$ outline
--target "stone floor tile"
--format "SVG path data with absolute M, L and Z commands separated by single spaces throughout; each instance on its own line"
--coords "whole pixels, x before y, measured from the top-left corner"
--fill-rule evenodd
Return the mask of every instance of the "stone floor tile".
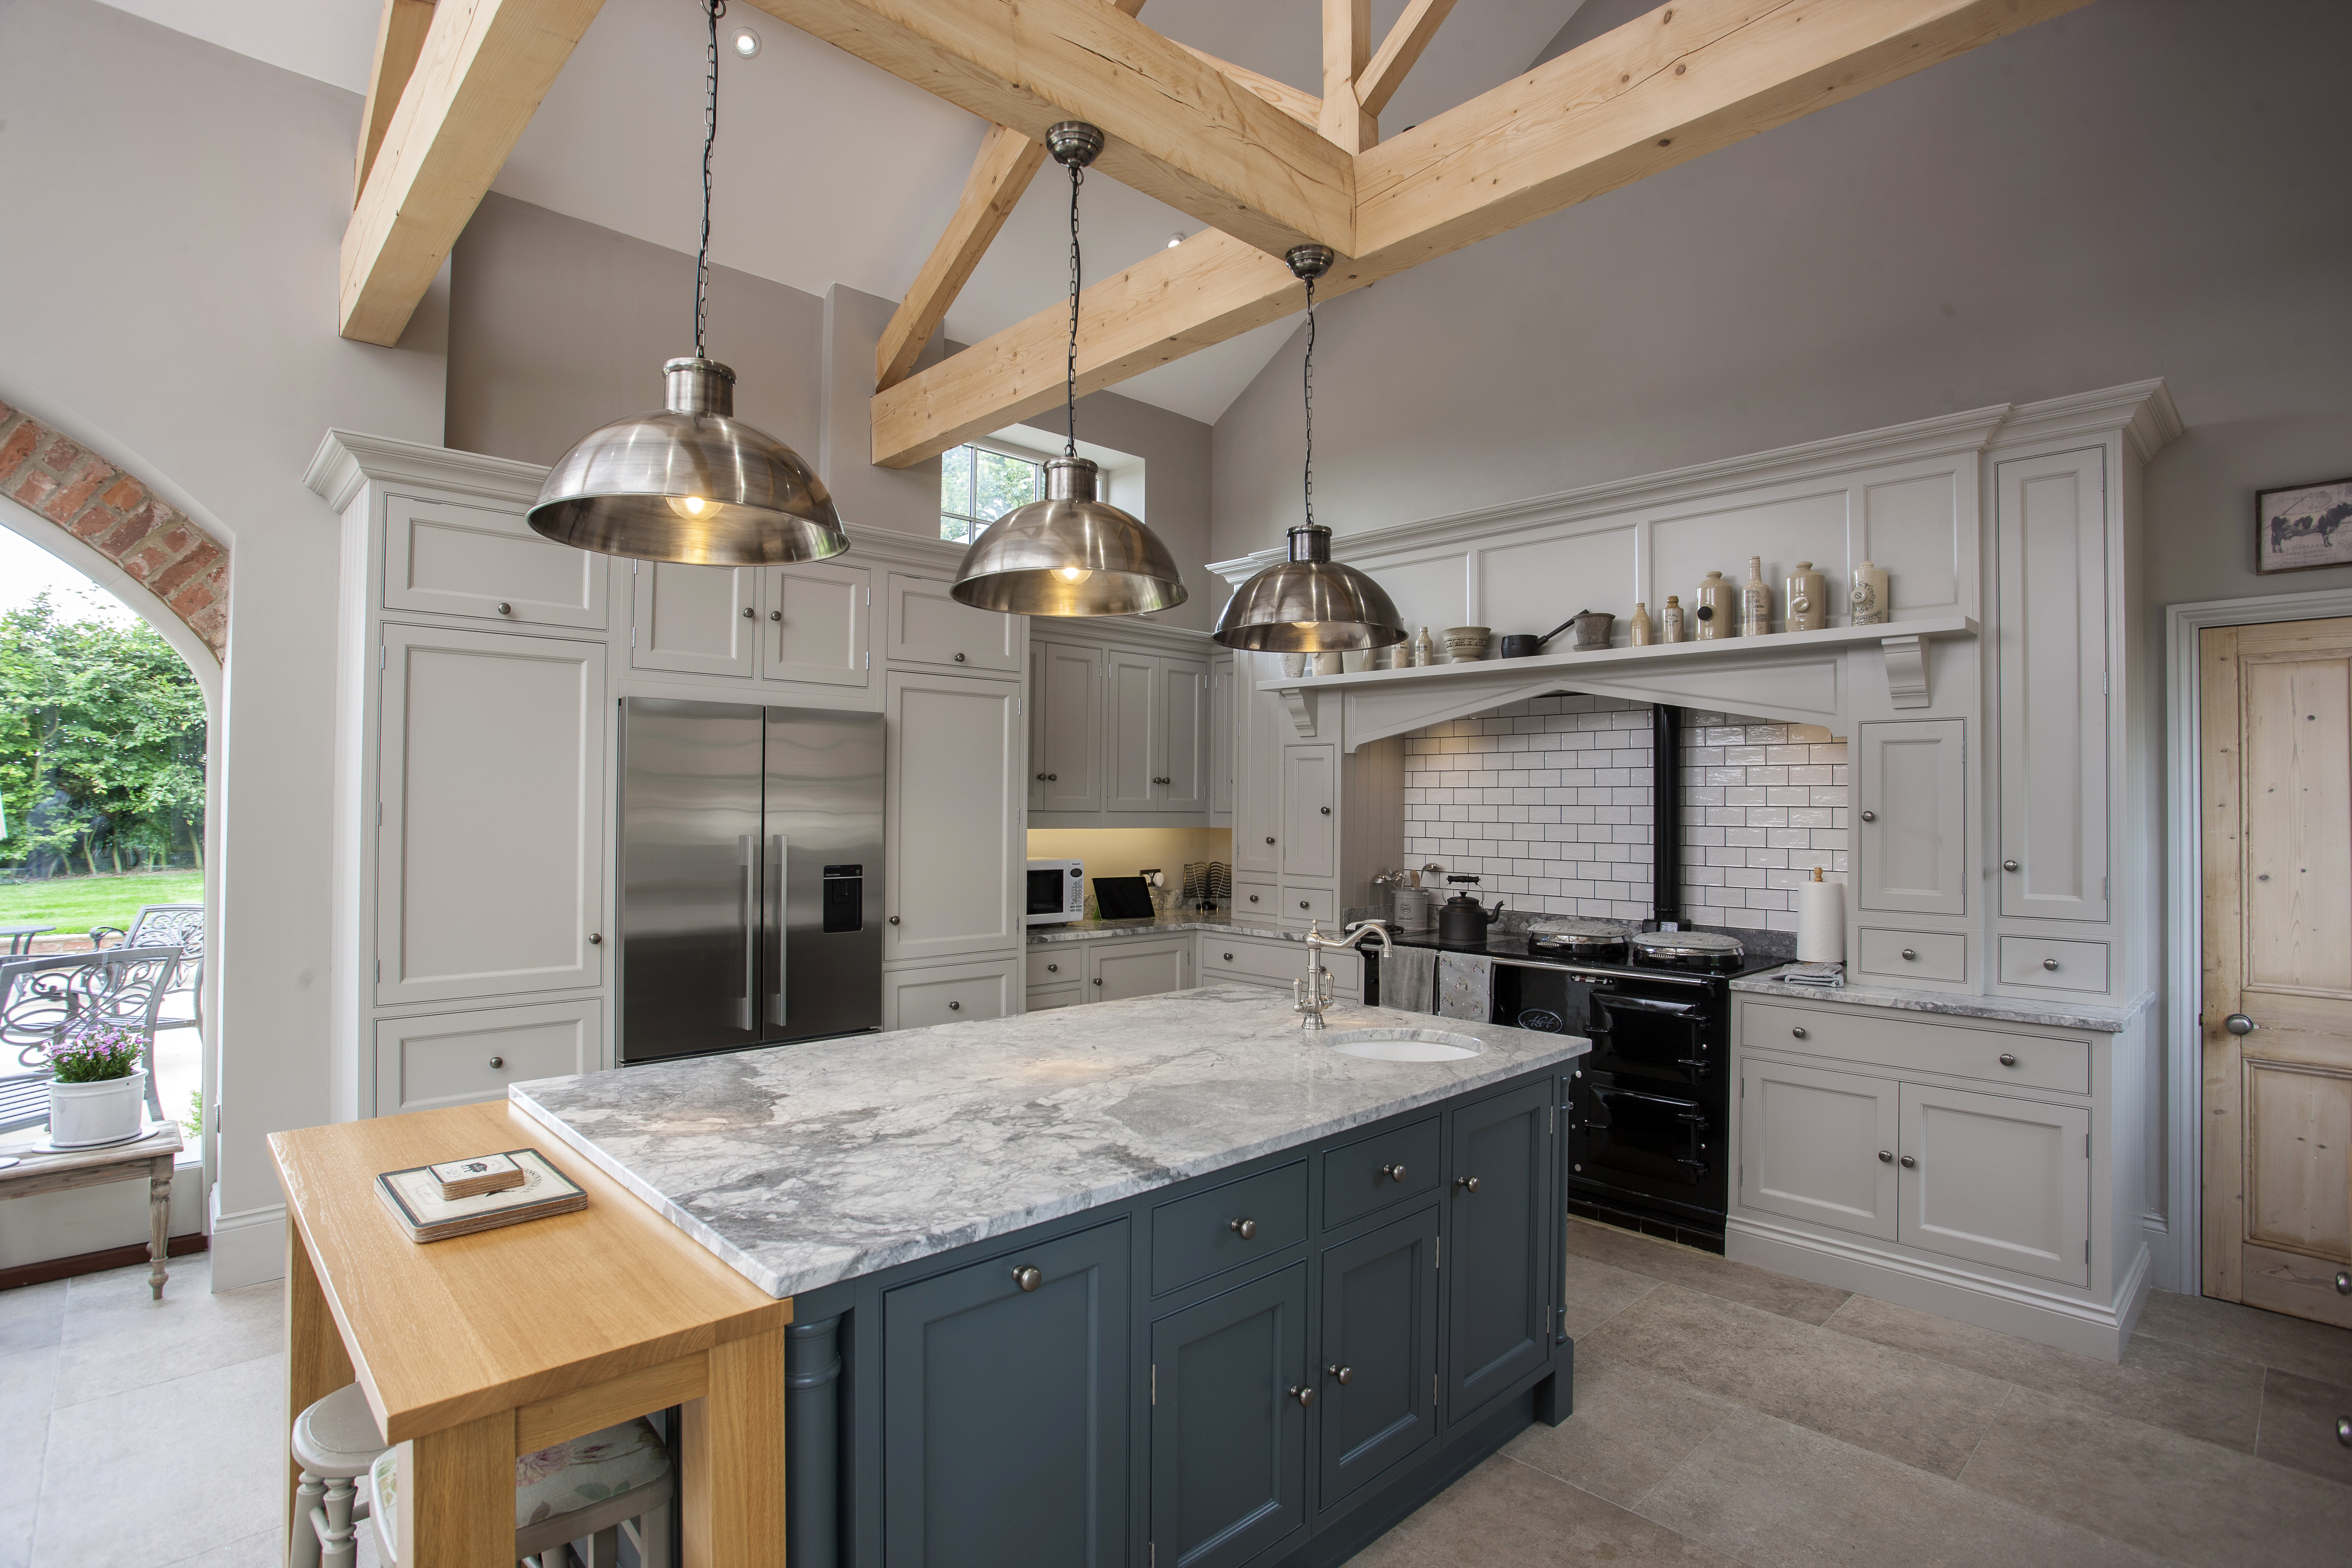
M 1558 1428 L 1535 1424 L 1502 1450 L 1517 1460 L 1622 1506 L 1632 1507 L 1703 1439 L 1738 1407 L 1677 1381 L 1608 1357 L 1605 1352 L 1579 1344 L 1574 1374 L 1574 1414 Z
M 2201 1568 L 2342 1568 L 2352 1530 L 2352 1494 L 2334 1483 L 2158 1427 L 2070 1404 L 2034 1390 L 2017 1389 L 1986 1434 L 1959 1479 L 1964 1486 Z
M 283 1560 L 280 1532 L 274 1529 L 213 1547 L 169 1564 L 167 1568 L 280 1568 Z
M 2209 1298 L 2151 1289 L 2137 1324 L 2136 1334 L 2259 1362 L 2304 1377 L 2352 1386 L 2352 1331 Z
M 2273 1368 L 2267 1372 L 2257 1457 L 2352 1487 L 2352 1451 L 2336 1438 L 2336 1421 L 2352 1415 L 2352 1387 L 2305 1378 Z M 2347 1557 L 2352 1557 L 2352 1533 L 2347 1533 Z
M 41 1461 L 54 1395 L 58 1353 L 54 1345 L 0 1356 L 0 1510 L 34 1502 L 37 1499 Z M 0 1554 L 0 1564 L 8 1560 Z
M 1683 1568 L 1738 1568 L 1732 1560 L 1601 1499 L 1497 1454 L 1469 1473 L 1349 1561 L 1351 1568 L 1548 1568 L 1574 1563 L 1674 1564 Z
M 240 1362 L 63 1406 L 52 1415 L 32 1553 L 37 1568 L 88 1568 L 99 1564 L 171 1563 L 211 1544 L 237 1542 L 277 1527 L 284 1505 L 282 1437 L 284 1380 L 282 1355 Z
M 30 1568 L 33 1529 L 36 1517 L 36 1507 L 31 1501 L 0 1508 L 0 1568 Z
M 1566 1271 L 1565 1315 L 1562 1331 L 1574 1340 L 1596 1329 L 1610 1317 L 1656 1287 L 1659 1281 L 1570 1251 L 1565 1258 Z
M 1957 1477 L 2010 1388 L 2006 1382 L 1667 1283 L 1616 1315 L 1589 1340 L 1606 1357 L 1635 1363 L 1700 1390 L 1948 1478 Z
M 1612 1226 L 1571 1218 L 1567 1230 L 1568 1253 L 1658 1280 L 1670 1282 L 1815 1325 L 1826 1320 L 1846 1299 L 1849 1293 Z
M 1820 1563 L 1901 1564 L 1903 1568 L 2032 1568 L 2044 1564 L 2085 1568 L 2150 1568 L 2160 1561 L 2137 1549 L 1789 1423 L 1743 1410 L 1717 1426 L 1638 1507 L 1643 1515 L 1757 1568 L 1808 1568 Z
M 162 1300 L 151 1298 L 144 1264 L 72 1279 L 63 1326 L 57 1403 L 61 1407 L 282 1351 L 283 1285 L 275 1281 L 216 1294 L 210 1292 L 209 1254 L 195 1254 L 177 1260 Z
M 2092 1406 L 2252 1454 L 2262 1406 L 2262 1374 L 2260 1366 L 2233 1356 L 2137 1335 L 2118 1363 L 2110 1363 L 1868 1297 L 1855 1296 L 1842 1306 L 1824 1327 Z
M 54 1345 L 58 1342 L 68 1291 L 68 1281 L 55 1280 L 0 1291 L 0 1356 Z

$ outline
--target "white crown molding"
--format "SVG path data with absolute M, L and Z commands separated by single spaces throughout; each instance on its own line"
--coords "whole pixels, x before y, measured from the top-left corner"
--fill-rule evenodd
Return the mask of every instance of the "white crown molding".
M 2144 464 L 2186 428 L 2166 383 L 2159 377 L 2016 405 L 1995 437 L 1993 446 L 2000 447 L 2122 432 Z
M 1031 616 L 1028 624 L 1032 638 L 1111 647 L 1143 647 L 1184 657 L 1206 658 L 1224 653 L 1207 632 L 1128 616 L 1069 617 Z

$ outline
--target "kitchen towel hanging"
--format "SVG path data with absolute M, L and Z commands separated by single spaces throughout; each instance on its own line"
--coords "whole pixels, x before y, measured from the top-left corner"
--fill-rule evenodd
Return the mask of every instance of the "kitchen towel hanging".
M 1436 976 L 1436 1012 L 1438 1016 L 1480 1022 L 1489 1021 L 1491 1014 L 1492 959 L 1485 954 L 1442 952 L 1437 955 Z
M 1397 945 L 1378 960 L 1379 1006 L 1417 1014 L 1431 1014 L 1434 1006 L 1435 961 L 1438 955 L 1429 948 Z

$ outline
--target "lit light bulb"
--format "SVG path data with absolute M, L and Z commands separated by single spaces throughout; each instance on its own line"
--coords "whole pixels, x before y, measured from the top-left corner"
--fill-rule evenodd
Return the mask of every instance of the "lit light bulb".
M 1092 574 L 1087 569 L 1073 566 L 1054 568 L 1054 575 L 1065 583 L 1074 584 L 1086 581 Z
M 690 519 L 701 517 L 711 507 L 711 503 L 698 496 L 664 498 L 667 505 L 678 516 Z
M 731 40 L 732 47 L 739 58 L 749 58 L 755 57 L 761 52 L 761 41 L 758 34 L 749 27 L 740 27 L 734 31 Z
M 1183 241 L 1185 237 L 1181 231 L 1177 231 L 1171 234 L 1166 242 L 1166 248 L 1171 248 L 1178 247 Z

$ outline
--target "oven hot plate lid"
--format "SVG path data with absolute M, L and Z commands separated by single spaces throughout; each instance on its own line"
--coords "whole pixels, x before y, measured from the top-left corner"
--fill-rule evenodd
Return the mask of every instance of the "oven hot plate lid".
M 1736 959 L 1742 957 L 1746 949 L 1737 939 L 1718 933 L 1691 931 L 1635 932 L 1629 938 L 1635 952 L 1651 958 Z
M 1570 954 L 1591 954 L 1622 950 L 1628 937 L 1624 927 L 1599 921 L 1567 917 L 1543 917 L 1530 922 L 1526 929 L 1531 952 Z

